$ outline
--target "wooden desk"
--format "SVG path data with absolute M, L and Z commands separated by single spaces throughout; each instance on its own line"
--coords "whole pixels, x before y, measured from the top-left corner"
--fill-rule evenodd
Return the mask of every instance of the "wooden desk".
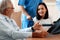
M 45 38 L 28 38 L 25 40 L 60 40 L 60 34 L 56 35 L 52 35 Z
M 45 38 L 30 38 L 18 39 L 16 40 L 60 40 L 60 34 L 56 35 L 52 35 Z

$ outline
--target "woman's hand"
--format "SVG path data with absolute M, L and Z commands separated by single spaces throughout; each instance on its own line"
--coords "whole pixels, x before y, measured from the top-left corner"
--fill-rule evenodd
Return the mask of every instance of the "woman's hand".
M 43 26 L 38 23 L 40 22 L 36 22 L 34 25 L 33 29 L 36 30 L 40 30 Z

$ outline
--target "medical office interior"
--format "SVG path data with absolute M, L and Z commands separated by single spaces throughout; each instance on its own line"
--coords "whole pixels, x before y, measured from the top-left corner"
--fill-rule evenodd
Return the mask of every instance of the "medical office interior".
M 56 5 L 56 0 L 43 0 L 44 4 L 45 2 L 47 6 L 49 11 L 49 17 L 53 18 L 52 19 L 52 21 L 57 21 L 55 20 L 59 19 L 59 11 Z M 11 0 L 12 4 L 13 2 L 14 12 L 11 16 L 16 22 L 19 27 L 21 28 L 21 14 L 22 14 L 19 6 L 18 5 L 18 1 L 20 0 Z M 51 37 L 45 38 L 27 38 L 27 40 L 60 40 L 60 35 L 56 35 Z
M 53 18 L 52 19 L 52 21 L 56 21 L 59 17 L 59 13 L 58 9 L 56 5 L 56 0 L 43 0 L 46 4 L 48 8 L 49 12 L 49 17 Z M 12 14 L 12 18 L 16 21 L 17 25 L 21 28 L 21 13 L 20 9 L 18 5 L 18 1 L 20 0 L 11 0 L 13 4 L 15 9 L 14 8 L 15 14 Z M 50 40 L 48 39 L 54 40 L 59 40 L 60 38 L 60 36 L 59 35 L 55 36 L 46 38 L 39 38 L 42 40 Z M 35 38 L 35 39 L 34 38 L 30 39 L 32 38 L 27 38 L 27 40 L 29 40 L 39 40 Z M 55 39 L 55 38 L 56 38 L 57 39 Z
M 46 4 L 48 8 L 49 12 L 49 16 L 52 17 L 52 20 L 55 21 L 58 19 L 59 12 L 57 7 L 56 6 L 56 0 L 43 0 Z M 19 26 L 21 26 L 21 13 L 20 9 L 18 5 L 18 1 L 20 0 L 11 0 L 14 6 L 14 10 L 15 14 L 12 14 L 12 18 L 14 18 Z M 20 22 L 19 23 L 19 21 L 20 21 Z

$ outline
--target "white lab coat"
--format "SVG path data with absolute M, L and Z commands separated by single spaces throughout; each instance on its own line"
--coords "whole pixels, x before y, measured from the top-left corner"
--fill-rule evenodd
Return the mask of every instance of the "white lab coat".
M 32 37 L 32 32 L 31 28 L 21 29 L 20 30 L 14 20 L 10 19 L 7 17 L 1 14 L 0 15 L 0 40 L 14 40 L 22 38 Z

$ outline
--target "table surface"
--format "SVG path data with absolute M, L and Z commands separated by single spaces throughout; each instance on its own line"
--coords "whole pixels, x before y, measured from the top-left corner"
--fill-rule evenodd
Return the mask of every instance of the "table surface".
M 45 38 L 28 38 L 25 40 L 60 40 L 60 34 L 56 35 L 52 35 Z
M 16 40 L 60 40 L 60 34 L 56 35 L 51 35 L 47 37 L 43 38 L 30 38 L 18 39 Z

